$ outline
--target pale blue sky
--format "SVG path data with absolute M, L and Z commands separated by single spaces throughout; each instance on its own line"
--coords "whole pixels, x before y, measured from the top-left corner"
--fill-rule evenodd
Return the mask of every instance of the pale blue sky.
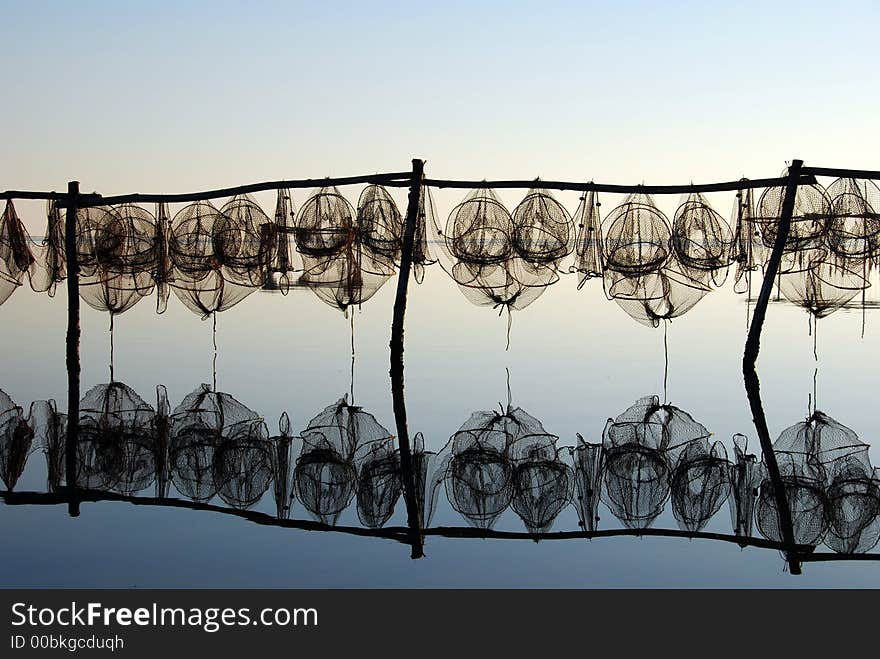
M 776 174 L 792 156 L 830 166 L 877 167 L 877 34 L 880 6 L 877 2 L 811 3 L 655 3 L 441 2 L 424 3 L 152 2 L 2 2 L 3 145 L 0 188 L 61 188 L 71 177 L 100 192 L 179 191 L 274 178 L 401 170 L 414 155 L 428 159 L 428 172 L 439 177 L 557 177 L 625 182 L 667 182 Z

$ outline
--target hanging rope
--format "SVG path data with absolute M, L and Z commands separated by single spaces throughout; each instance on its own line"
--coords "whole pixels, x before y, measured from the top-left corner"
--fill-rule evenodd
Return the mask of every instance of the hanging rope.
M 212 362 L 213 380 L 213 391 L 217 393 L 217 356 L 218 352 L 217 347 L 217 314 L 215 311 L 212 315 L 213 323 L 212 339 L 213 345 L 213 358 Z
M 664 406 L 667 402 L 667 395 L 668 373 L 669 362 L 668 345 L 668 320 L 664 320 L 663 342 L 664 346 L 664 364 L 663 387 L 663 400 Z
M 352 308 L 350 318 L 350 327 L 351 349 L 350 381 L 350 393 L 351 405 L 355 404 L 354 389 L 355 367 L 355 357 L 356 353 L 355 346 L 355 312 Z
M 109 366 L 110 372 L 110 381 L 111 383 L 115 381 L 114 374 L 114 320 L 115 314 L 110 313 L 110 322 L 109 326 L 110 342 L 110 362 Z

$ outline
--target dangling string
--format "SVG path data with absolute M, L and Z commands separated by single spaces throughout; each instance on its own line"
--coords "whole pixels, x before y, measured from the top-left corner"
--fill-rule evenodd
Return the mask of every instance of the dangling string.
M 114 373 L 114 315 L 111 311 L 110 316 L 109 332 L 110 336 L 110 362 L 109 366 L 110 372 L 110 383 L 115 382 Z
M 663 388 L 663 404 L 667 404 L 667 394 L 668 372 L 669 361 L 668 350 L 668 320 L 664 319 L 663 344 L 664 342 L 664 365 Z
M 861 292 L 861 335 L 860 339 L 864 339 L 866 324 L 866 289 L 868 284 L 867 279 L 867 271 L 866 261 L 863 260 L 862 264 L 863 270 L 863 277 L 864 283 Z
M 217 356 L 218 352 L 217 347 L 217 315 L 216 311 L 212 313 L 213 325 L 212 337 L 213 347 L 213 358 L 212 362 L 213 382 L 213 391 L 217 393 Z
M 350 389 L 351 405 L 354 405 L 355 400 L 354 395 L 355 362 L 355 314 L 352 308 L 350 318 L 351 355 L 350 380 Z
M 509 368 L 505 368 L 506 373 L 507 395 L 507 401 L 508 411 L 512 405 L 512 396 L 510 382 L 510 373 Z
M 813 351 L 815 366 L 814 364 L 813 383 L 813 395 L 812 399 L 813 403 L 813 414 L 816 411 L 818 402 L 817 399 L 817 379 L 819 364 L 817 349 L 817 343 L 818 327 L 817 318 L 812 321 L 814 326 L 813 331 Z
M 747 285 L 748 287 L 746 299 L 746 329 L 748 329 L 750 324 L 750 306 L 752 291 L 752 283 L 751 270 L 746 272 Z
M 509 351 L 510 346 L 510 342 L 512 321 L 512 313 L 511 309 L 508 304 L 506 307 L 508 317 L 506 339 L 506 351 Z

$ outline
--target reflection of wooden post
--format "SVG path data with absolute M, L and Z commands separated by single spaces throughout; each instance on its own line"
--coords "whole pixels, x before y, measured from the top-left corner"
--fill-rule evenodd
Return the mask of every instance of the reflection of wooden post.
M 410 277 L 423 174 L 424 162 L 418 159 L 412 159 L 412 177 L 409 192 L 396 294 L 393 313 L 390 347 L 390 373 L 392 384 L 393 407 L 397 431 L 408 524 L 411 536 L 412 558 L 420 558 L 424 555 L 419 505 L 417 500 L 412 457 L 408 431 L 404 394 L 404 324 L 408 285 Z
M 70 497 L 68 511 L 71 516 L 79 516 L 79 501 L 75 498 L 77 462 L 78 428 L 80 390 L 80 358 L 79 354 L 80 332 L 80 307 L 77 246 L 76 241 L 76 220 L 79 190 L 79 182 L 73 181 L 68 183 L 68 191 L 65 230 L 65 248 L 67 277 L 68 319 L 66 341 L 66 364 L 68 380 L 67 428 L 65 446 L 65 478 Z
M 783 541 L 788 548 L 786 552 L 791 574 L 801 574 L 801 568 L 797 556 L 791 511 L 772 444 L 760 396 L 760 385 L 755 365 L 760 347 L 760 337 L 775 279 L 779 270 L 782 257 L 789 234 L 799 179 L 803 162 L 794 159 L 788 171 L 788 179 L 773 248 L 765 271 L 761 289 L 753 314 L 743 355 L 743 370 L 745 386 L 755 425 L 761 443 L 764 459 L 774 491 Z

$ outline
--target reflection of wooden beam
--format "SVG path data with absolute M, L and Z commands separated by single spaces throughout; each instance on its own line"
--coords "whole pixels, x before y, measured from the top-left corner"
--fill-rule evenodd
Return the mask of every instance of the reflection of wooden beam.
M 76 493 L 77 500 L 85 502 L 116 502 L 142 506 L 175 508 L 216 513 L 236 517 L 259 525 L 387 539 L 411 545 L 411 528 L 401 526 L 374 529 L 356 526 L 330 525 L 310 520 L 283 519 L 264 513 L 173 498 L 139 497 L 103 491 L 78 489 Z M 760 538 L 708 532 L 690 532 L 677 529 L 661 529 L 657 528 L 635 529 L 622 528 L 593 531 L 553 531 L 541 533 L 490 530 L 471 527 L 439 527 L 421 529 L 424 535 L 458 539 L 539 540 L 568 540 L 619 537 L 662 537 L 684 539 L 701 539 L 727 542 L 743 547 L 752 547 L 782 551 L 787 549 L 787 544 Z M 70 502 L 71 496 L 65 487 L 57 493 L 0 491 L 0 498 L 8 505 L 58 505 Z M 850 557 L 860 560 L 868 560 L 869 555 L 880 561 L 880 555 L 814 554 L 812 546 L 796 546 L 801 560 L 845 560 Z
M 393 312 L 390 346 L 390 372 L 392 388 L 393 407 L 397 432 L 408 524 L 411 536 L 412 558 L 420 558 L 424 555 L 419 504 L 417 499 L 404 393 L 404 326 L 408 287 L 411 269 L 423 174 L 424 162 L 418 159 L 412 159 L 412 173 L 402 245 L 400 266 L 398 274 L 397 289 Z
M 772 290 L 789 234 L 802 163 L 800 160 L 793 160 L 788 173 L 788 179 L 772 251 L 766 267 L 760 293 L 753 314 L 745 346 L 742 365 L 746 390 L 755 425 L 762 447 L 763 457 L 774 491 L 780 528 L 786 548 L 787 559 L 792 574 L 801 574 L 800 564 L 796 557 L 796 551 L 791 510 L 772 444 L 760 395 L 760 385 L 756 369 L 756 362 L 760 348 L 760 338 Z
M 66 341 L 66 367 L 68 379 L 67 427 L 65 445 L 65 479 L 68 487 L 75 488 L 76 483 L 78 432 L 81 369 L 79 352 L 80 332 L 79 268 L 76 236 L 77 226 L 77 200 L 79 192 L 79 182 L 73 181 L 68 183 L 68 198 L 70 203 L 67 208 L 65 226 L 65 250 L 67 277 L 68 315 Z M 79 506 L 75 496 L 70 499 L 69 512 L 71 516 L 79 516 Z

